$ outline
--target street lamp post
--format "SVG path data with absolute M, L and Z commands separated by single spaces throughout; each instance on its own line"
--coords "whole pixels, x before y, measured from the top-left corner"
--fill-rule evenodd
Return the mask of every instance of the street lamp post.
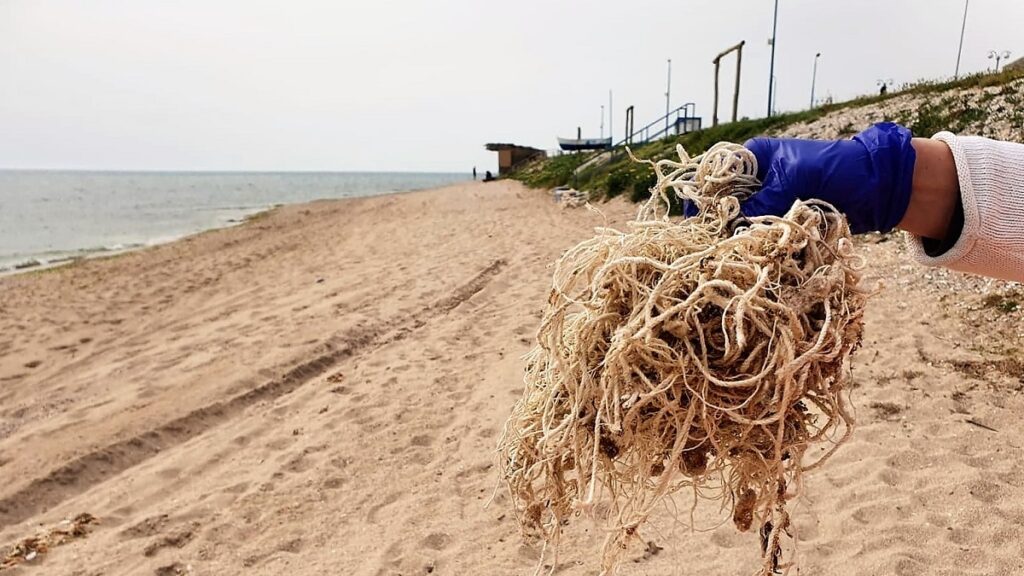
M 601 109 L 600 132 L 600 138 L 603 139 L 604 127 L 605 110 L 605 106 L 601 104 Z
M 992 50 L 994 51 L 989 51 L 988 56 L 989 60 L 994 58 L 996 62 L 994 71 L 998 73 L 1001 60 L 1008 59 L 1011 53 L 1007 50 L 1000 52 Z
M 778 81 L 777 77 L 773 77 L 773 81 L 774 83 L 772 97 L 774 110 L 773 111 L 773 115 L 777 113 L 778 109 L 777 101 L 777 97 Z
M 810 108 L 813 109 L 815 100 L 814 99 L 816 79 L 816 72 L 819 58 L 821 55 L 820 51 L 815 55 L 814 60 L 812 76 L 812 82 L 810 96 Z
M 769 78 L 768 101 L 768 108 L 767 115 L 771 118 L 773 107 L 773 92 L 774 70 L 775 52 L 777 28 L 778 0 L 775 0 L 774 9 L 772 35 L 770 40 L 771 48 L 770 69 Z
M 671 76 L 671 59 L 667 60 L 668 67 L 667 82 L 667 86 L 665 95 L 666 99 L 665 129 L 665 134 L 668 135 L 669 124 L 670 102 Z
M 965 5 L 963 17 L 962 26 L 959 45 L 954 79 L 958 77 L 962 51 L 967 16 L 967 12 L 969 4 L 969 0 L 965 0 Z

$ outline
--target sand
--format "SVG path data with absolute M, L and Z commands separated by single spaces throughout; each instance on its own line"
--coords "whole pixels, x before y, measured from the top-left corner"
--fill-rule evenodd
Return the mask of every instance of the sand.
M 285 207 L 235 228 L 204 233 L 172 244 L 54 270 L 0 278 L 0 556 L 17 540 L 85 512 L 99 519 L 90 532 L 3 574 L 357 574 L 531 574 L 539 549 L 522 543 L 504 495 L 485 508 L 495 484 L 494 446 L 510 407 L 521 391 L 521 357 L 529 347 L 550 282 L 549 262 L 603 221 L 587 210 L 560 210 L 545 193 L 502 181 L 392 196 Z M 900 238 L 886 235 L 860 243 L 873 266 L 867 280 L 887 282 L 868 310 L 865 345 L 854 357 L 854 401 L 860 425 L 851 441 L 822 469 L 812 473 L 792 513 L 800 536 L 801 574 L 871 575 L 1024 574 L 1024 372 L 1019 355 L 1024 320 L 1012 306 L 1018 287 L 921 268 L 908 261 Z M 738 534 L 719 510 L 699 508 L 694 517 L 700 533 L 672 522 L 667 513 L 641 532 L 648 546 L 630 550 L 621 575 L 747 575 L 756 567 L 757 535 Z M 595 574 L 600 536 L 581 522 L 560 554 L 557 574 Z M 616 201 L 602 206 L 611 224 L 622 225 L 635 207 Z

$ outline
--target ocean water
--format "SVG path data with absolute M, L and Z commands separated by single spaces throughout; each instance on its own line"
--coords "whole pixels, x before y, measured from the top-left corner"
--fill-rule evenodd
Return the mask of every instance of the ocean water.
M 165 242 L 204 230 L 240 223 L 247 216 L 280 204 L 298 203 L 319 199 L 361 197 L 435 187 L 470 179 L 467 174 L 421 173 L 314 173 L 112 172 L 0 170 L 0 272 L 54 263 L 101 253 L 130 249 Z

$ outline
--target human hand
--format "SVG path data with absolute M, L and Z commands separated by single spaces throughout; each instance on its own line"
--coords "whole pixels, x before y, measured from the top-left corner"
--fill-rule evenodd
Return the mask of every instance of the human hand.
M 754 138 L 744 144 L 757 157 L 759 178 L 763 187 L 740 206 L 745 216 L 784 215 L 796 200 L 820 199 L 830 203 L 846 216 L 853 233 L 891 230 L 900 222 L 907 210 L 911 195 L 916 155 L 910 130 L 893 123 L 879 123 L 848 140 L 826 141 L 796 139 Z

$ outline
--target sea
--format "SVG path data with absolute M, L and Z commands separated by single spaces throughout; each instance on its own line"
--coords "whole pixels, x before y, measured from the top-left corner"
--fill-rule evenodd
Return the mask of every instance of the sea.
M 167 242 L 202 231 L 239 224 L 249 216 L 280 205 L 327 199 L 363 197 L 431 188 L 469 180 L 470 175 L 449 173 L 297 172 L 132 172 L 0 170 L 0 274 L 32 269 L 87 257 L 123 251 Z

